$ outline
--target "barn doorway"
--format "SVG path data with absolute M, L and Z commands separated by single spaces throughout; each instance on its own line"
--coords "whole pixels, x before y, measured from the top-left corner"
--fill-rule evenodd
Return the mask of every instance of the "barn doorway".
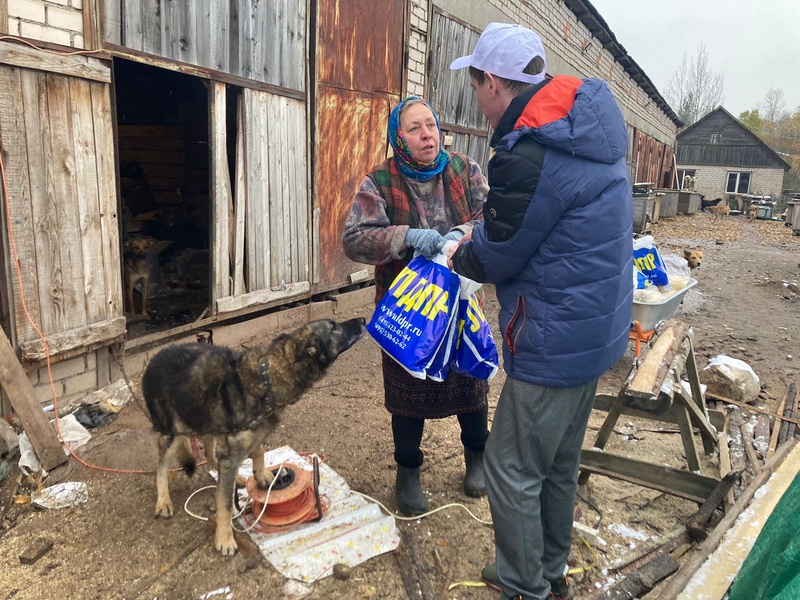
M 114 58 L 114 76 L 121 204 L 120 222 L 123 251 L 123 296 L 129 339 L 172 329 L 200 319 L 207 313 L 210 301 L 210 259 L 209 255 L 210 221 L 209 201 L 208 94 L 205 84 L 199 79 L 188 75 L 135 62 Z M 141 311 L 146 294 L 146 315 Z

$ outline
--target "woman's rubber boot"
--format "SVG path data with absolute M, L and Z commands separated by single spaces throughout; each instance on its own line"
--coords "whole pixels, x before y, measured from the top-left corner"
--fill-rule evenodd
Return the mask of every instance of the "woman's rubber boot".
M 470 497 L 481 497 L 486 495 L 486 488 L 483 461 L 484 451 L 476 451 L 465 448 L 464 453 L 466 468 L 466 473 L 464 483 L 464 490 L 466 495 Z
M 397 464 L 396 488 L 395 491 L 398 510 L 403 516 L 416 516 L 427 512 L 428 508 L 428 502 L 422 490 L 420 480 L 420 467 L 410 468 Z

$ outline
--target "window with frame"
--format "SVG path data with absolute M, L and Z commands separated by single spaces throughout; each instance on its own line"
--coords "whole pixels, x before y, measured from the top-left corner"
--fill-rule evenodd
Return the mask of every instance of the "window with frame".
M 687 177 L 691 178 L 695 176 L 697 170 L 691 169 L 679 169 L 677 172 L 677 180 L 679 189 L 683 190 L 688 187 L 688 182 Z
M 751 173 L 747 172 L 728 172 L 726 188 L 726 193 L 737 194 L 748 194 L 750 186 Z
M 710 134 L 710 143 L 713 144 L 717 144 L 721 143 L 722 139 L 722 133 L 720 132 L 715 132 Z

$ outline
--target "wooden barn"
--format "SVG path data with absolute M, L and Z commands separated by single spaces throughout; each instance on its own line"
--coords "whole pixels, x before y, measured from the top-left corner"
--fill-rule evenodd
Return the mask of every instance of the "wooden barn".
M 686 177 L 694 177 L 694 190 L 710 199 L 721 197 L 732 203 L 744 196 L 771 196 L 772 200 L 778 200 L 782 195 L 784 174 L 791 166 L 756 135 L 749 130 L 723 107 L 719 107 L 677 135 L 677 167 L 678 181 L 682 183 Z
M 630 133 L 628 159 L 634 181 L 670 179 L 675 132 L 681 123 L 588 0 L 546 0 L 535 5 L 517 0 L 385 0 L 380 11 L 365 10 L 358 0 L 205 1 L 201 0 L 0 0 L 0 155 L 5 175 L 0 219 L 3 259 L 0 274 L 0 322 L 40 404 L 53 403 L 52 379 L 60 411 L 121 378 L 139 373 L 151 355 L 165 344 L 200 339 L 220 344 L 236 343 L 333 312 L 344 302 L 368 302 L 372 268 L 347 260 L 339 238 L 352 196 L 367 170 L 387 156 L 386 125 L 389 109 L 406 94 L 425 94 L 440 113 L 446 148 L 465 151 L 486 165 L 490 130 L 464 77 L 447 69 L 451 59 L 469 52 L 488 21 L 517 21 L 541 32 L 548 54 L 548 72 L 608 79 L 623 111 Z M 136 240 L 150 244 L 139 262 L 129 260 Z M 0 413 L 12 411 L 4 393 Z M 143 296 L 148 299 L 147 315 L 140 314 Z M 139 279 L 126 277 L 126 263 Z

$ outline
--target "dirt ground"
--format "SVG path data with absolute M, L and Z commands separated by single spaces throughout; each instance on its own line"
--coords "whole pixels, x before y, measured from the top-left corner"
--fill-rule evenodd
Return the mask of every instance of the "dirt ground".
M 203 466 L 192 480 L 179 473 L 170 484 L 177 514 L 170 520 L 154 519 L 154 476 L 123 474 L 88 469 L 74 461 L 52 473 L 45 486 L 62 481 L 87 481 L 90 500 L 76 508 L 43 510 L 5 500 L 6 518 L 0 529 L 0 600 L 54 598 L 91 599 L 132 598 L 188 599 L 211 598 L 282 598 L 286 580 L 265 561 L 248 560 L 242 552 L 227 560 L 213 549 L 211 530 L 181 509 L 186 498 L 195 490 L 212 482 Z M 699 369 L 719 353 L 748 361 L 761 379 L 763 405 L 774 412 L 791 382 L 798 383 L 800 318 L 797 290 L 785 284 L 800 282 L 800 239 L 780 222 L 750 221 L 739 215 L 717 225 L 704 213 L 664 220 L 652 229 L 661 253 L 699 245 L 705 249 L 705 262 L 694 275 L 699 281 L 677 314 L 692 325 Z M 298 452 L 318 452 L 351 486 L 393 508 L 394 468 L 388 414 L 382 406 L 378 347 L 367 337 L 342 356 L 326 376 L 299 404 L 287 410 L 270 446 L 289 445 Z M 481 567 L 494 559 L 492 530 L 456 507 L 419 520 L 397 523 L 405 547 L 372 559 L 353 568 L 350 580 L 322 579 L 310 587 L 309 599 L 408 599 L 403 577 L 414 572 L 431 586 L 415 598 L 490 599 L 498 595 L 484 587 L 459 586 L 446 592 L 450 583 L 478 580 Z M 576 503 L 576 517 L 591 525 L 601 516 L 599 540 L 592 549 L 576 540 L 572 546 L 577 572 L 573 579 L 579 597 L 604 589 L 610 577 L 609 567 L 682 527 L 698 507 L 696 503 L 638 486 L 594 475 L 583 492 L 586 501 Z M 432 507 L 461 502 L 480 518 L 491 519 L 486 499 L 469 499 L 462 494 L 463 462 L 456 418 L 428 422 L 423 442 L 426 457 L 422 479 Z M 86 461 L 109 468 L 151 470 L 156 454 L 155 438 L 140 402 L 131 401 L 112 424 L 93 430 L 93 439 L 79 451 Z M 677 429 L 669 424 L 622 417 L 609 443 L 608 450 L 679 468 L 687 468 Z M 632 343 L 626 355 L 602 381 L 601 391 L 616 393 L 632 365 L 634 355 Z M 53 548 L 34 564 L 21 564 L 19 556 L 41 536 L 53 540 Z M 504 380 L 502 372 L 490 384 L 490 421 Z M 585 445 L 590 445 L 606 413 L 594 411 Z M 207 513 L 213 503 L 210 490 L 197 496 L 194 510 Z M 718 456 L 702 457 L 704 474 L 718 476 Z M 496 324 L 497 304 L 491 289 L 487 295 L 490 323 Z M 371 314 L 370 305 L 340 317 Z M 25 485 L 17 490 L 24 501 Z

